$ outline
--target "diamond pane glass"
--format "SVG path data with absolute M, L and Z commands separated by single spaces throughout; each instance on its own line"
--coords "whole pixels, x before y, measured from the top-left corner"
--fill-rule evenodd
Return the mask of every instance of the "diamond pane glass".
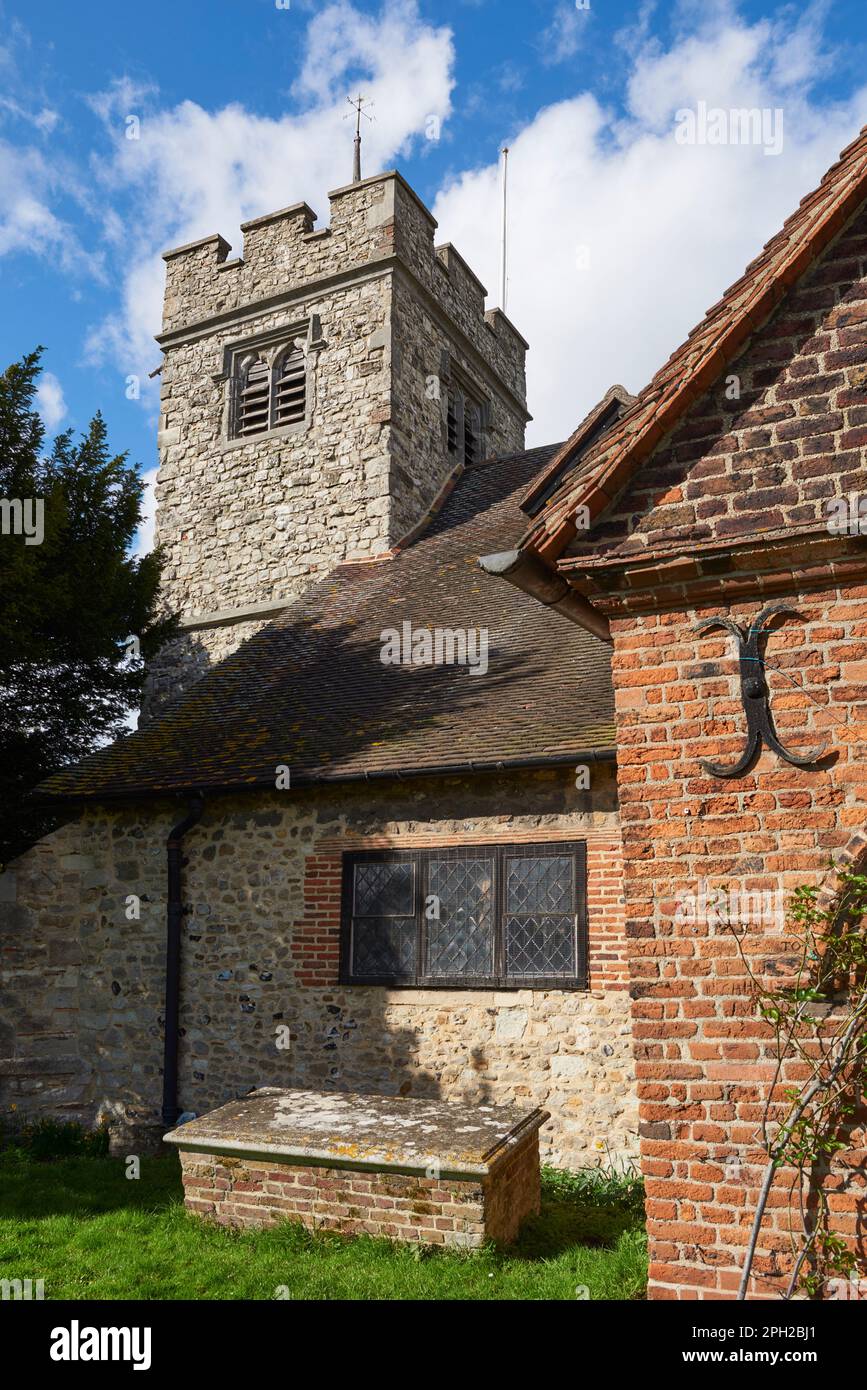
M 352 972 L 355 976 L 406 978 L 415 976 L 417 933 L 415 918 L 369 918 L 355 921 L 353 927 L 353 949 Z
M 506 913 L 573 913 L 573 883 L 574 861 L 569 855 L 541 857 L 511 857 L 507 860 Z
M 413 889 L 413 864 L 406 862 L 373 862 L 356 864 L 355 871 L 354 914 L 364 916 L 408 916 L 414 912 Z
M 511 917 L 506 918 L 506 970 L 510 976 L 548 976 L 555 975 L 574 976 L 576 968 L 574 952 L 573 917 L 559 916 Z
M 468 859 L 430 859 L 428 893 L 434 901 L 426 905 L 428 949 L 427 974 L 434 976 L 491 976 L 493 969 L 493 860 L 489 858 Z M 431 910 L 438 911 L 438 916 L 429 916 Z

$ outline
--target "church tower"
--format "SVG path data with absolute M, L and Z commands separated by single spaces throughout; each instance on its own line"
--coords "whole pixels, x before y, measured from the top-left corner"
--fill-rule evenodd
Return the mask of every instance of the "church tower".
M 229 259 L 229 244 L 218 234 L 164 253 L 167 269 L 161 347 L 164 351 L 157 488 L 157 541 L 164 549 L 163 604 L 179 617 L 183 636 L 160 654 L 150 673 L 144 713 L 149 716 L 339 562 L 380 557 L 422 521 L 452 473 L 483 458 L 522 449 L 526 422 L 525 341 L 499 309 L 484 311 L 485 289 L 452 245 L 434 246 L 435 220 L 398 172 L 387 172 L 331 192 L 329 226 L 315 229 L 316 214 L 303 202 L 243 224 L 243 255 Z

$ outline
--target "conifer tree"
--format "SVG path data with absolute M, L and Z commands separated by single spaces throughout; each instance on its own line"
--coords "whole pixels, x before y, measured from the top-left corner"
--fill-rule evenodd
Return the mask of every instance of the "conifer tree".
M 130 555 L 131 544 L 142 518 L 143 482 L 124 454 L 111 454 L 104 420 L 98 413 L 77 443 L 71 430 L 57 436 L 46 454 L 44 426 L 34 406 L 42 353 L 39 348 L 0 374 L 0 867 L 57 824 L 54 814 L 30 800 L 28 793 L 51 771 L 124 734 L 128 709 L 137 705 L 143 682 L 143 662 L 174 632 L 173 624 L 156 616 L 160 558 L 156 551 L 140 559 Z M 131 656 L 130 637 L 137 638 L 140 660 Z

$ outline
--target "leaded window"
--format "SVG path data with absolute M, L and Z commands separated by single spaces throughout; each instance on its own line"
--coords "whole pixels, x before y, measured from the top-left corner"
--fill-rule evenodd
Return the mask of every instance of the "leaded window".
M 413 986 L 586 988 L 586 858 L 584 842 L 522 845 L 482 845 L 398 852 L 349 853 L 343 857 L 342 982 Z

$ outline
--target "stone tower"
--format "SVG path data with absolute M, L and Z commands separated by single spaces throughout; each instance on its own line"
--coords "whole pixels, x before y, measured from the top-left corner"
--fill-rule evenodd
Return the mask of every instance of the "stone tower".
M 435 220 L 399 174 L 391 171 L 332 191 L 330 226 L 314 230 L 315 213 L 303 202 L 243 224 L 243 256 L 228 259 L 228 243 L 217 234 L 168 252 L 163 327 L 162 406 L 157 487 L 157 540 L 164 550 L 163 602 L 181 621 L 183 637 L 161 653 L 150 674 L 144 712 L 151 713 L 249 636 L 311 583 L 342 561 L 382 556 L 423 519 L 452 472 L 480 458 L 522 449 L 526 422 L 525 341 L 499 309 L 484 312 L 485 289 L 452 246 L 434 247 Z

